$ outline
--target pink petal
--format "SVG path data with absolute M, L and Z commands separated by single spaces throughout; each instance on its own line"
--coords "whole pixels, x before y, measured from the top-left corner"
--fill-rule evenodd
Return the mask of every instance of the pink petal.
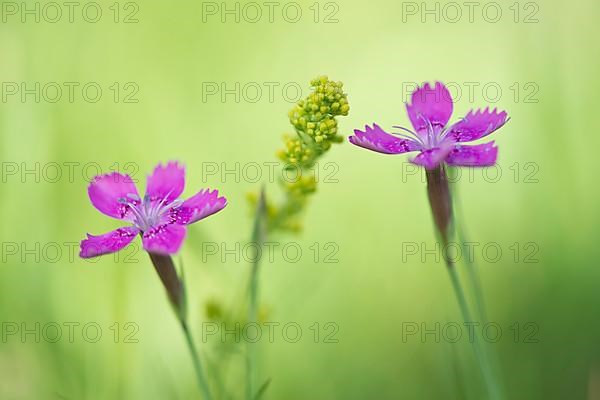
M 451 117 L 453 109 L 453 102 L 449 90 L 440 82 L 436 82 L 433 88 L 427 83 L 413 92 L 411 98 L 411 103 L 406 104 L 407 113 L 416 132 L 422 135 L 427 133 L 430 123 L 434 131 L 434 134 L 438 134 L 445 126 Z
M 133 199 L 140 199 L 133 180 L 129 176 L 114 172 L 109 174 L 97 176 L 93 179 L 88 188 L 88 195 L 93 205 L 101 212 L 109 216 L 120 219 L 129 219 L 128 211 L 130 206 L 123 204 L 122 200 L 133 201 Z
M 186 229 L 184 226 L 172 224 L 165 224 L 153 228 L 146 232 L 144 232 L 142 236 L 143 246 L 146 251 L 154 253 L 167 255 L 177 253 L 182 244 L 186 234 Z
M 478 145 L 458 145 L 450 152 L 446 158 L 446 162 L 450 165 L 478 167 L 491 166 L 495 164 L 497 158 L 498 150 L 494 142 L 491 142 Z
M 438 147 L 431 149 L 427 149 L 422 151 L 415 157 L 410 161 L 415 164 L 420 165 L 428 169 L 433 169 L 439 165 L 445 159 L 448 154 L 452 149 L 452 147 L 446 147 L 448 146 L 442 148 Z
M 102 235 L 96 236 L 88 234 L 86 239 L 82 240 L 80 244 L 80 258 L 88 258 L 95 257 L 100 255 L 114 253 L 126 247 L 135 237 L 140 231 L 134 227 L 123 227 Z
M 200 191 L 195 195 L 183 202 L 180 207 L 171 210 L 169 217 L 170 219 L 169 223 L 173 223 L 181 225 L 191 224 L 209 216 L 221 210 L 227 205 L 227 201 L 225 197 L 220 197 L 217 190 L 204 189 Z
M 379 126 L 374 123 L 372 128 L 366 124 L 365 131 L 354 130 L 354 136 L 350 136 L 349 140 L 352 144 L 381 153 L 388 154 L 399 154 L 412 151 L 419 150 L 420 146 L 417 142 L 409 139 L 400 138 L 387 133 Z
M 178 198 L 184 190 L 185 180 L 185 168 L 176 162 L 169 162 L 165 167 L 161 164 L 157 165 L 152 174 L 148 177 L 147 182 L 146 196 L 150 198 L 153 201 L 166 199 L 167 204 Z
M 506 111 L 499 112 L 495 109 L 491 112 L 487 107 L 484 111 L 480 109 L 476 111 L 471 110 L 463 119 L 454 124 L 450 127 L 445 140 L 455 142 L 467 142 L 476 140 L 488 135 L 503 126 L 508 120 Z

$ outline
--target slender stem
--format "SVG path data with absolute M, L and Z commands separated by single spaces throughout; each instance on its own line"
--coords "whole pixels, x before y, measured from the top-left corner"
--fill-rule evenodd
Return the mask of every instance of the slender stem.
M 459 197 L 459 188 L 455 181 L 451 183 L 452 205 L 454 210 L 455 220 L 454 228 L 457 239 L 460 243 L 463 254 L 464 265 L 466 266 L 467 277 L 469 281 L 470 287 L 473 293 L 476 306 L 476 311 L 482 325 L 488 324 L 487 310 L 483 288 L 479 273 L 479 268 L 474 254 L 469 252 L 467 245 L 468 239 L 465 227 L 461 204 Z M 490 350 L 489 345 L 484 347 L 485 353 L 493 370 L 494 376 L 501 376 L 500 371 L 497 353 Z M 502 390 L 501 385 L 497 389 Z M 453 176 L 460 176 L 460 174 L 456 174 Z
M 463 254 L 463 259 L 465 263 L 471 287 L 474 293 L 478 316 L 483 324 L 487 324 L 487 315 L 485 301 L 481 281 L 475 259 L 469 255 L 467 256 L 469 250 L 466 245 L 468 239 L 462 224 L 456 223 L 454 228 L 456 232 L 457 239 L 460 243 Z M 458 187 L 455 183 L 451 184 L 452 204 L 456 221 L 457 220 L 463 221 L 460 203 L 458 199 Z
M 212 399 L 207 381 L 206 380 L 202 365 L 200 361 L 199 355 L 195 345 L 189 328 L 185 320 L 180 320 L 181 326 L 185 336 L 187 345 L 193 361 L 195 371 L 198 384 L 205 400 L 210 400 Z
M 253 264 L 250 276 L 249 291 L 248 319 L 248 323 L 252 324 L 256 323 L 257 317 L 258 281 L 258 275 L 259 261 L 255 260 Z M 255 392 L 255 385 L 256 357 L 255 344 L 248 341 L 246 348 L 247 348 L 246 363 L 247 368 L 246 375 L 247 382 L 246 389 L 246 400 L 252 400 Z
M 447 246 L 454 233 L 455 227 L 453 219 L 452 201 L 445 169 L 444 165 L 441 165 L 432 170 L 427 170 L 427 190 L 433 217 L 439 239 L 442 245 Z M 476 335 L 474 335 L 472 341 L 474 352 L 486 384 L 490 399 L 497 400 L 501 398 L 499 388 L 496 382 L 495 377 L 488 358 L 487 353 Z M 472 318 L 464 292 L 458 275 L 457 268 L 445 252 L 441 252 L 443 257 L 452 282 L 453 288 L 465 323 L 470 323 L 474 322 Z
M 178 274 L 171 256 L 152 253 L 149 253 L 150 258 L 160 279 L 167 292 L 168 297 L 176 316 L 179 321 L 185 336 L 187 345 L 192 358 L 198 384 L 205 400 L 211 400 L 212 398 L 207 380 L 206 380 L 198 352 L 194 344 L 190 329 L 187 323 L 186 302 L 186 293 L 184 283 Z
M 452 215 L 452 203 L 446 173 L 444 167 L 440 165 L 436 169 L 426 171 L 428 196 L 435 225 L 443 243 L 443 245 L 447 245 L 449 241 L 449 234 L 451 233 Z
M 478 316 L 483 324 L 487 324 L 487 315 L 481 282 L 474 260 L 469 256 L 464 256 L 463 259 L 465 260 L 464 264 L 466 265 L 467 273 L 475 298 Z M 457 237 L 461 244 L 461 248 L 464 255 L 468 250 L 465 243 L 466 240 L 461 229 L 457 227 Z
M 252 235 L 252 242 L 258 247 L 252 264 L 249 281 L 248 324 L 255 324 L 257 320 L 259 281 L 258 277 L 260 264 L 262 246 L 266 239 L 266 202 L 264 186 L 261 191 L 257 206 Z M 246 347 L 247 351 L 246 358 L 246 400 L 253 400 L 256 392 L 255 386 L 256 362 L 257 357 L 255 344 L 248 341 Z
M 149 253 L 150 258 L 155 269 L 164 286 L 171 304 L 179 320 L 185 319 L 186 310 L 185 297 L 185 290 L 184 285 L 178 275 L 173 261 L 171 256 L 153 253 Z
M 482 346 L 476 333 L 472 338 L 472 342 L 475 354 L 482 372 L 491 400 L 501 399 L 499 389 L 486 353 Z M 473 321 L 456 269 L 450 262 L 447 269 L 448 270 L 455 294 L 465 323 L 472 323 Z

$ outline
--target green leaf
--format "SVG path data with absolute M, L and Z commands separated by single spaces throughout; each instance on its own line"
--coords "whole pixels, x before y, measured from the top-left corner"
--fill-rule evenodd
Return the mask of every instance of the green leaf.
M 271 382 L 271 378 L 268 378 L 261 386 L 254 397 L 254 400 L 259 400 L 264 394 L 268 388 Z

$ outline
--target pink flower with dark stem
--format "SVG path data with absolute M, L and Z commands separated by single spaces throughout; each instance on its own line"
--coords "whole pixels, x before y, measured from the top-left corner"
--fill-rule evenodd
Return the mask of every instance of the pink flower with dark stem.
M 355 135 L 348 138 L 350 142 L 361 147 L 385 154 L 400 154 L 419 150 L 419 154 L 410 161 L 429 170 L 433 169 L 444 162 L 448 165 L 478 167 L 495 165 L 498 150 L 493 141 L 476 145 L 465 145 L 464 142 L 471 142 L 485 137 L 501 127 L 508 121 L 507 112 L 487 109 L 470 111 L 464 118 L 453 124 L 448 125 L 453 109 L 453 101 L 447 88 L 441 82 L 436 82 L 434 88 L 428 83 L 412 92 L 411 104 L 406 104 L 406 109 L 414 131 L 398 126 L 393 126 L 410 134 L 399 133 L 389 134 L 376 124 L 371 127 L 367 125 L 364 131 L 354 130 Z
M 88 192 L 91 202 L 100 212 L 114 218 L 128 222 L 132 226 L 126 226 L 98 236 L 88 234 L 86 239 L 82 240 L 80 246 L 80 257 L 88 258 L 119 251 L 127 246 L 139 233 L 142 238 L 143 248 L 151 254 L 164 255 L 174 254 L 180 249 L 186 234 L 186 226 L 209 216 L 223 209 L 227 203 L 225 197 L 219 197 L 217 190 L 204 189 L 186 200 L 177 199 L 184 191 L 185 169 L 176 162 L 170 162 L 164 166 L 159 164 L 147 179 L 146 194 L 141 198 L 131 177 L 116 172 L 95 177 L 88 187 Z
M 406 104 L 407 113 L 415 131 L 397 126 L 393 126 L 410 134 L 401 133 L 389 134 L 377 125 L 366 126 L 365 131 L 355 130 L 355 135 L 348 138 L 352 144 L 385 154 L 400 154 L 415 151 L 420 153 L 409 161 L 426 168 L 427 191 L 435 227 L 441 244 L 446 248 L 452 238 L 456 237 L 451 194 L 446 173 L 446 165 L 458 166 L 481 167 L 495 165 L 498 151 L 493 141 L 484 144 L 466 145 L 462 143 L 475 141 L 487 136 L 504 125 L 508 120 L 506 112 L 484 110 L 470 111 L 464 118 L 453 124 L 448 125 L 453 109 L 453 103 L 449 91 L 442 83 L 436 82 L 433 88 L 428 83 L 412 92 L 411 103 Z M 499 399 L 499 385 L 490 366 L 487 356 L 477 337 L 471 341 L 488 391 L 488 399 Z M 448 256 L 447 252 L 442 252 L 465 323 L 473 320 L 458 276 L 455 260 Z

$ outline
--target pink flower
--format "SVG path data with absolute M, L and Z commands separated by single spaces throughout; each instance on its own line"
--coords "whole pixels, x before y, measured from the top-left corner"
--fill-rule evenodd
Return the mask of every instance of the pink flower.
M 476 145 L 464 145 L 463 143 L 481 139 L 503 126 L 508 121 L 507 112 L 487 109 L 475 111 L 471 110 L 465 117 L 452 125 L 447 125 L 453 110 L 453 101 L 447 88 L 441 82 L 437 82 L 433 88 L 428 83 L 412 92 L 411 104 L 406 104 L 407 113 L 415 131 L 397 126 L 393 126 L 411 134 L 409 135 L 398 133 L 391 135 L 376 124 L 371 127 L 367 125 L 364 131 L 354 130 L 355 135 L 348 138 L 350 142 L 361 147 L 385 154 L 400 154 L 419 150 L 419 154 L 409 161 L 429 169 L 434 169 L 443 162 L 450 165 L 478 167 L 495 165 L 498 150 L 493 141 Z
M 158 165 L 147 179 L 146 195 L 141 199 L 131 178 L 127 175 L 112 173 L 95 177 L 88 187 L 88 194 L 93 205 L 101 212 L 109 216 L 132 224 L 98 236 L 88 234 L 86 239 L 82 240 L 80 246 L 80 257 L 88 258 L 119 251 L 127 246 L 140 233 L 144 249 L 150 253 L 166 255 L 176 253 L 180 248 L 186 234 L 186 225 L 199 221 L 223 209 L 227 203 L 225 197 L 218 197 L 218 190 L 203 189 L 187 200 L 178 199 L 184 189 L 185 169 L 176 162 L 169 162 L 166 166 Z

